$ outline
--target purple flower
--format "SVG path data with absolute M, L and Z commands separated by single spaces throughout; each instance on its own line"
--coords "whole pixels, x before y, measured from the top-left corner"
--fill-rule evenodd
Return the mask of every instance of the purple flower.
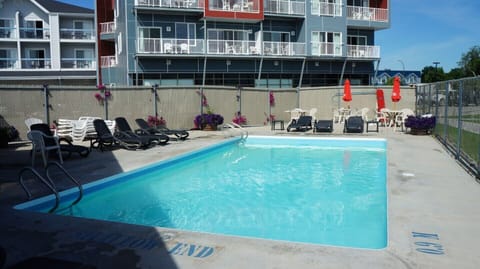
M 209 125 L 216 126 L 222 124 L 223 124 L 224 120 L 223 116 L 222 116 L 218 114 L 200 114 L 195 117 L 194 122 L 196 128 L 201 128 L 203 129 L 207 124 Z

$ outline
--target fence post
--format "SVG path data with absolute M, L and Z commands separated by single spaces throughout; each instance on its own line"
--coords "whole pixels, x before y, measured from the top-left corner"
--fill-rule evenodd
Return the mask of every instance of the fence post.
M 107 88 L 106 88 L 103 93 L 104 101 L 105 116 L 105 120 L 108 120 L 108 103 L 109 95 L 108 97 L 106 93 L 108 89 L 109 93 L 111 91 Z
M 50 107 L 49 100 L 49 93 L 48 84 L 44 84 L 43 87 L 44 99 L 45 115 L 45 119 L 47 124 L 50 125 L 50 120 L 49 111 Z
M 157 92 L 158 84 L 154 84 L 152 87 L 153 98 L 154 112 L 155 120 L 158 116 L 158 112 L 157 101 L 157 96 L 158 98 Z
M 446 86 L 445 84 L 446 90 L 446 94 L 447 98 L 444 111 L 444 127 L 443 138 L 444 142 L 447 142 L 448 136 L 449 119 L 448 118 L 448 96 L 449 86 L 449 82 L 446 82 Z M 438 103 L 437 101 L 437 105 L 438 107 Z M 438 95 L 437 98 L 438 100 Z
M 463 81 L 462 79 L 459 83 L 459 94 L 460 98 L 458 106 L 458 119 L 457 128 L 458 126 L 457 133 L 457 141 L 455 158 L 460 160 L 460 154 L 462 138 L 462 122 L 463 114 L 462 116 L 463 110 L 463 101 L 462 103 L 463 97 Z

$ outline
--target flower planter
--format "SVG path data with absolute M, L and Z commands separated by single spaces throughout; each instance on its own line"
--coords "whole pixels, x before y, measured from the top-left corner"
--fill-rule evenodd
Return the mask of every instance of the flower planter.
M 208 124 L 203 128 L 203 130 L 208 131 L 213 131 L 217 130 L 217 126 L 216 125 L 212 125 Z
M 410 128 L 410 132 L 409 133 L 413 135 L 426 135 L 430 134 L 435 127 L 436 122 L 436 118 L 433 116 L 408 116 L 405 122 L 405 126 L 406 128 Z
M 415 135 L 427 135 L 431 132 L 430 131 L 429 129 L 419 129 L 413 128 L 410 130 L 410 134 Z

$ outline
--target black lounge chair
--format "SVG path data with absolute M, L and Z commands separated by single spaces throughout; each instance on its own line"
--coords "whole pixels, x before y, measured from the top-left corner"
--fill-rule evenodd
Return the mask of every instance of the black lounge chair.
M 360 116 L 350 116 L 345 120 L 344 129 L 343 133 L 363 133 L 364 129 L 364 121 L 362 117 Z
M 333 120 L 317 120 L 314 124 L 314 131 L 317 132 L 333 132 Z
M 184 130 L 175 130 L 169 129 L 165 127 L 156 127 L 158 128 L 150 127 L 148 124 L 144 119 L 139 118 L 135 120 L 135 121 L 140 128 L 143 131 L 153 135 L 162 134 L 169 136 L 172 135 L 176 137 L 177 139 L 181 140 L 185 140 L 189 135 L 188 131 Z
M 289 132 L 293 129 L 295 129 L 297 131 L 306 131 L 312 129 L 312 116 L 300 116 L 297 120 L 291 123 L 287 128 L 287 132 Z
M 84 146 L 71 144 L 72 142 L 64 138 L 60 138 L 59 140 L 60 152 L 68 154 L 62 158 L 67 158 L 71 157 L 72 153 L 76 153 L 83 157 L 87 157 L 90 152 L 89 148 Z M 44 137 L 44 142 L 47 147 L 56 143 L 54 136 L 49 127 L 47 123 L 38 123 L 30 126 L 31 131 L 39 131 L 46 135 Z
M 141 148 L 148 148 L 151 144 L 150 140 L 146 138 L 142 139 L 136 136 L 134 137 L 128 135 L 122 132 L 116 132 L 112 134 L 105 122 L 101 119 L 95 119 L 93 122 L 94 126 L 97 136 L 92 144 L 92 147 L 98 147 L 102 152 L 105 147 L 111 147 L 119 145 L 126 149 L 131 150 L 135 150 Z
M 134 132 L 127 121 L 124 117 L 117 117 L 116 119 L 115 117 L 116 126 L 119 131 L 125 134 L 133 137 L 137 136 L 141 139 L 147 139 L 151 142 L 148 143 L 164 144 L 163 145 L 167 143 L 169 141 L 169 137 L 166 135 L 161 134 L 155 135 L 153 135 L 141 130 L 138 130 Z

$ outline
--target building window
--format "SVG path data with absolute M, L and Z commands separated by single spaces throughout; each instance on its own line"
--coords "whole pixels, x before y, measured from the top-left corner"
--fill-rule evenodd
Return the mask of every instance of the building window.
M 196 46 L 196 24 L 194 23 L 175 23 L 175 36 L 177 40 L 177 43 L 182 44 L 184 43 L 189 45 L 190 46 Z
M 312 31 L 312 55 L 317 56 L 342 56 L 342 34 L 339 32 L 332 32 Z
M 0 38 L 8 38 L 13 37 L 12 35 L 14 32 L 13 24 L 13 20 L 9 19 L 0 19 Z
M 312 0 L 311 5 L 311 11 L 312 15 L 325 16 L 342 16 L 342 4 L 343 6 L 342 0 Z
M 162 28 L 156 27 L 155 28 L 151 27 L 140 27 L 138 31 L 138 48 L 139 52 L 160 52 L 162 51 L 161 40 L 162 35 L 161 34 Z
M 235 54 L 240 52 L 246 50 L 246 45 L 244 41 L 247 41 L 249 32 L 248 30 L 219 29 L 208 29 L 208 47 L 207 49 L 208 53 L 219 54 L 224 54 L 226 53 Z

